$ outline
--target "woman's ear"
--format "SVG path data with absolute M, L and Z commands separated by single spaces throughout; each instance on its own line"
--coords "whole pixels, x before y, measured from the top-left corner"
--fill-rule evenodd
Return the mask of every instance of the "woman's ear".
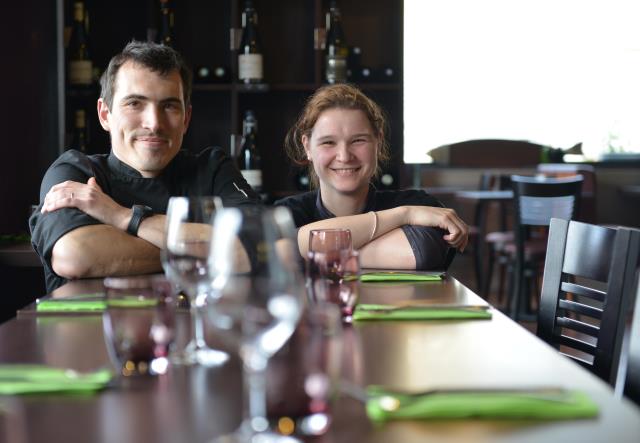
M 307 135 L 303 135 L 301 139 L 305 152 L 307 160 L 311 162 L 312 161 L 311 157 L 310 148 L 310 141 L 308 136 Z

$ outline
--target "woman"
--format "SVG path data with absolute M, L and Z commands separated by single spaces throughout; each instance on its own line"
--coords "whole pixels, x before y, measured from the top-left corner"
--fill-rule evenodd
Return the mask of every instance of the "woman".
M 352 233 L 353 247 L 360 250 L 362 267 L 406 269 L 441 269 L 447 266 L 447 252 L 450 247 L 464 250 L 468 239 L 468 228 L 453 210 L 445 208 L 434 198 L 419 190 L 393 191 L 377 191 L 370 182 L 379 172 L 379 163 L 388 160 L 389 154 L 385 138 L 385 118 L 379 106 L 353 85 L 339 84 L 320 88 L 308 101 L 297 121 L 286 136 L 285 148 L 292 161 L 300 165 L 308 165 L 312 183 L 317 190 L 279 200 L 274 204 L 289 207 L 299 228 L 298 237 L 299 250 L 304 257 L 308 250 L 309 232 L 313 229 L 348 228 Z

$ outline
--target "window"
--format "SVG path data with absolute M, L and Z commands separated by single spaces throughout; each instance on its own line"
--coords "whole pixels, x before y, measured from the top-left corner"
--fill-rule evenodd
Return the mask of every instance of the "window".
M 408 163 L 430 163 L 428 152 L 439 146 L 474 139 L 502 139 L 525 140 L 557 148 L 569 148 L 581 142 L 586 160 L 598 160 L 603 154 L 619 152 L 640 153 L 640 32 L 637 23 L 640 16 L 640 2 L 633 0 L 404 0 L 404 160 Z

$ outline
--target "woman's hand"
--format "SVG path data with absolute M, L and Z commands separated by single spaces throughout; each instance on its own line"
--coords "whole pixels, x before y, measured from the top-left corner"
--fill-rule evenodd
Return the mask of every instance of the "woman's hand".
M 457 214 L 453 209 L 427 206 L 407 206 L 408 210 L 406 224 L 441 228 L 449 233 L 443 237 L 447 243 L 463 252 L 468 242 L 468 234 L 469 230 L 466 224 Z

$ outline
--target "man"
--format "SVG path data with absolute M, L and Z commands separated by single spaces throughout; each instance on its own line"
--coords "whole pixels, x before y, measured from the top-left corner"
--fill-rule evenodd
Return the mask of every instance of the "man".
M 198 155 L 179 150 L 191 116 L 191 74 L 180 55 L 170 47 L 144 42 L 131 42 L 111 60 L 101 79 L 101 94 L 97 104 L 98 117 L 103 128 L 111 134 L 111 153 L 88 156 L 73 150 L 66 151 L 52 165 L 46 173 L 41 186 L 40 207 L 29 220 L 33 246 L 44 264 L 47 290 L 51 291 L 69 279 L 155 272 L 161 271 L 160 254 L 164 239 L 165 215 L 169 197 L 177 195 L 219 195 L 226 205 L 257 204 L 259 199 L 221 148 L 207 148 Z

